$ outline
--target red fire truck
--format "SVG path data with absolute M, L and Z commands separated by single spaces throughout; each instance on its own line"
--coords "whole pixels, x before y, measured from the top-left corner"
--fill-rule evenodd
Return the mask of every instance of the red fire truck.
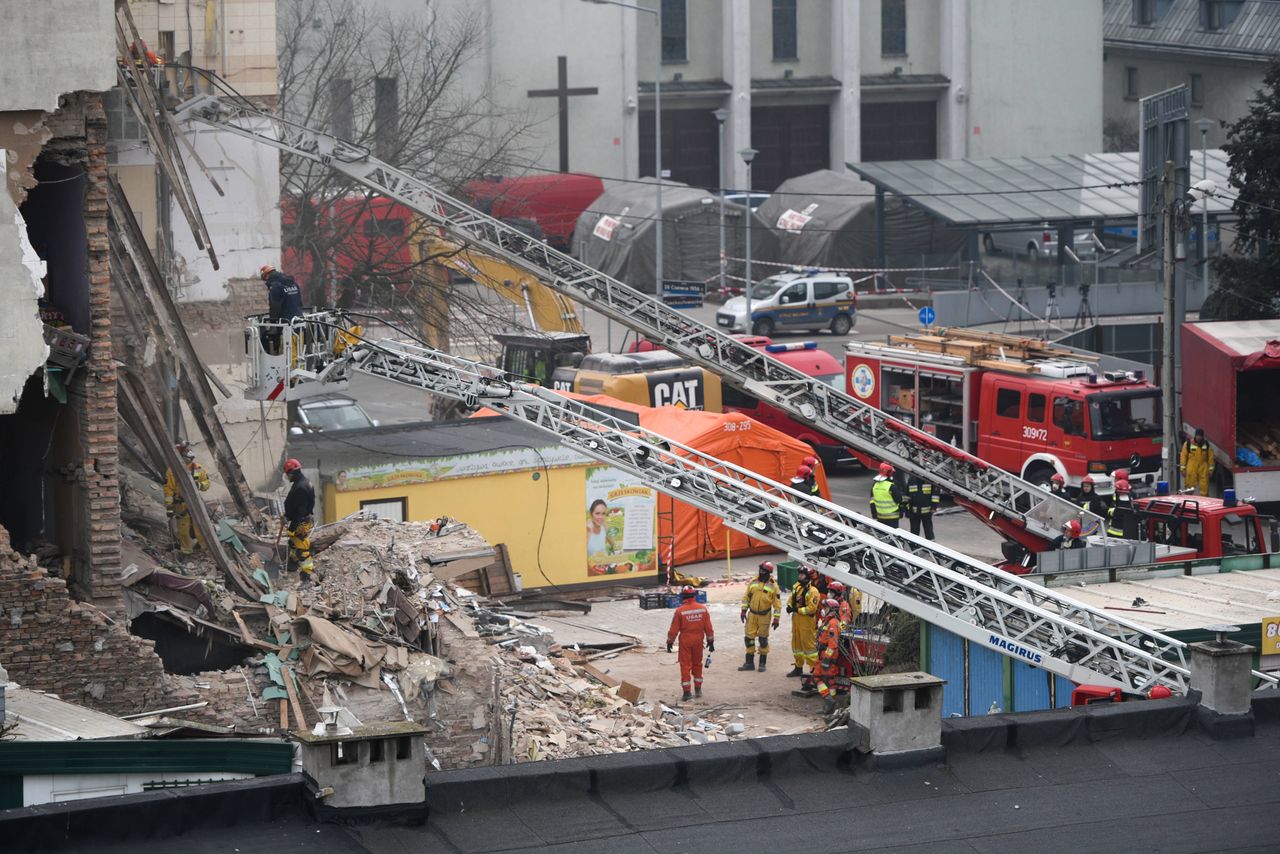
M 857 342 L 846 345 L 846 385 L 851 394 L 941 439 L 1037 484 L 1046 485 L 1054 473 L 1061 474 L 1074 487 L 1088 474 L 1098 479 L 1102 492 L 1109 492 L 1110 475 L 1115 469 L 1128 468 L 1135 491 L 1151 491 L 1159 478 L 1162 442 L 1160 392 L 1139 373 L 1103 372 L 1075 352 L 1030 339 L 960 330 L 940 330 L 923 335 L 891 336 L 887 344 Z

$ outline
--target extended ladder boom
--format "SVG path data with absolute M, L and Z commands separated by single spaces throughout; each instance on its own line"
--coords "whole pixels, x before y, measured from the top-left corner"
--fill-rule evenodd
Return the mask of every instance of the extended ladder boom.
M 927 621 L 1015 659 L 1047 669 L 1073 681 L 1104 684 L 1138 692 L 1159 684 L 1184 693 L 1188 683 L 1181 642 L 1072 600 L 1058 592 L 1027 581 L 784 486 L 538 386 L 511 382 L 495 369 L 427 348 L 401 342 L 361 342 L 340 314 L 317 313 L 295 321 L 286 335 L 292 340 L 310 339 L 314 344 L 287 359 L 298 367 L 290 371 L 285 383 L 341 382 L 353 370 L 457 400 L 470 407 L 484 406 L 548 432 L 562 444 L 630 474 L 648 486 L 724 519 L 729 525 L 839 579 Z M 257 326 L 250 329 L 250 340 L 259 340 Z
M 527 271 L 551 287 L 719 375 L 726 382 L 809 423 L 831 437 L 898 468 L 945 487 L 964 503 L 985 508 L 984 521 L 1032 550 L 1043 550 L 1068 519 L 1102 522 L 1075 505 L 914 428 L 861 401 L 805 374 L 604 274 L 374 158 L 366 148 L 273 116 L 244 100 L 205 95 L 187 102 L 177 110 L 177 120 L 197 120 L 318 162 L 438 223 L 455 239 L 473 242 L 486 253 Z

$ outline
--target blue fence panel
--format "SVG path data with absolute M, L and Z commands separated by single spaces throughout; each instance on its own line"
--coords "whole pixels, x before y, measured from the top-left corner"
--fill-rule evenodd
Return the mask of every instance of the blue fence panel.
M 1004 709 L 1004 656 L 978 644 L 969 644 L 969 714 L 974 716 L 988 714 L 993 703 L 999 708 Z
M 1049 685 L 1050 673 L 1022 662 L 1013 663 L 1013 709 L 1009 710 L 1018 712 L 1043 710 L 1051 708 L 1051 699 Z
M 947 681 L 944 687 L 942 713 L 944 717 L 966 714 L 964 686 L 965 665 L 964 660 L 965 652 L 963 638 L 932 625 L 927 625 L 926 629 L 929 633 L 929 660 L 925 665 L 928 672 Z
M 1075 683 L 1070 680 L 1060 676 L 1055 676 L 1055 707 L 1060 708 L 1069 707 L 1071 703 L 1071 694 L 1075 687 Z

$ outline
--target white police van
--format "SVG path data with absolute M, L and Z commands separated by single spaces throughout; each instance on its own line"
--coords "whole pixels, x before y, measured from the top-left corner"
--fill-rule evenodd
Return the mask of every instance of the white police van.
M 751 325 L 747 325 L 745 297 L 736 297 L 727 301 L 716 313 L 716 325 L 729 332 L 739 332 L 771 337 L 776 331 L 793 330 L 819 331 L 826 328 L 836 335 L 846 335 L 856 322 L 856 297 L 851 278 L 815 270 L 808 270 L 801 273 L 781 273 L 756 283 L 752 288 Z

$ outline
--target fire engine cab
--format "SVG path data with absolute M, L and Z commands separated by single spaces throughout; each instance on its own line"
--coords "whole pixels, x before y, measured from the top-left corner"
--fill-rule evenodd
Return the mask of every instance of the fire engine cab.
M 1126 468 L 1135 491 L 1151 492 L 1160 475 L 1162 433 L 1159 389 L 1146 382 L 1141 372 L 1103 371 L 1087 355 L 1033 339 L 947 328 L 924 334 L 890 337 L 887 344 L 855 342 L 846 345 L 846 383 L 850 394 L 916 427 L 1039 485 L 1048 486 L 1052 474 L 1060 474 L 1075 487 L 1087 475 L 1093 475 L 1104 492 L 1109 491 L 1111 472 Z

